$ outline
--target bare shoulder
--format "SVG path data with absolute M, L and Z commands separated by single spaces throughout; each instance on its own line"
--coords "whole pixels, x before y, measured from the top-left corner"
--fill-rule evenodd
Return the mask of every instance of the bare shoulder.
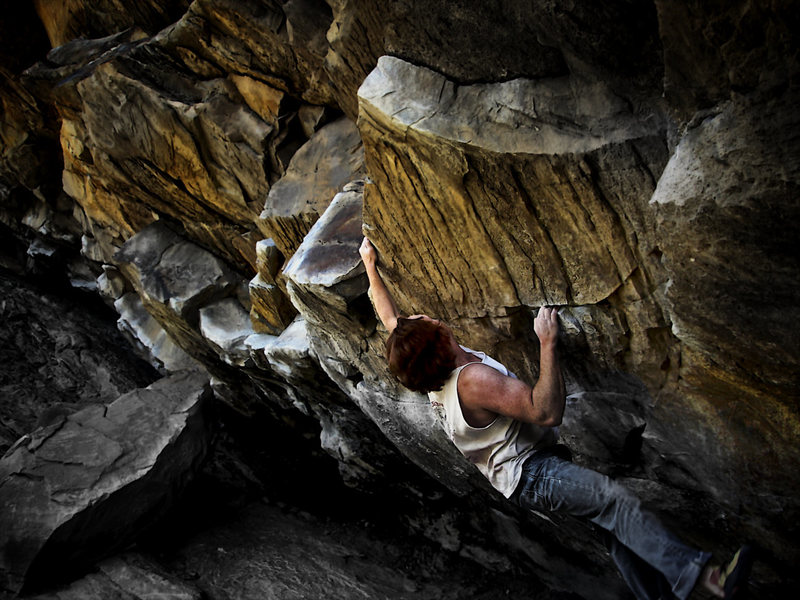
M 459 376 L 458 385 L 458 389 L 459 395 L 463 398 L 478 395 L 485 395 L 487 391 L 495 390 L 505 385 L 507 379 L 511 379 L 490 366 L 480 363 L 473 363 L 464 368 Z
M 483 414 L 500 414 L 527 421 L 526 415 L 530 408 L 531 396 L 531 387 L 521 381 L 506 375 L 487 365 L 475 364 L 463 370 L 458 380 L 458 393 L 463 405 L 472 410 L 487 411 Z M 484 425 L 488 420 L 479 416 L 477 420 L 482 421 Z

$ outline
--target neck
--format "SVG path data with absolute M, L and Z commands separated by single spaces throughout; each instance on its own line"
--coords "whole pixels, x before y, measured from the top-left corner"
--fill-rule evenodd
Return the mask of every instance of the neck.
M 464 350 L 458 345 L 456 352 L 455 360 L 457 368 L 458 367 L 468 364 L 472 362 L 480 362 L 480 360 L 474 355 Z

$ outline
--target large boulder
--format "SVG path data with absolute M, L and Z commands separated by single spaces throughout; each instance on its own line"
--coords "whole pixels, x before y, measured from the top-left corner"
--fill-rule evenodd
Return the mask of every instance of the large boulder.
M 469 545 L 461 539 L 477 532 L 496 543 L 504 552 L 521 553 L 528 557 L 546 583 L 556 588 L 564 587 L 552 574 L 566 568 L 568 558 L 563 549 L 542 541 L 551 538 L 552 520 L 542 518 L 527 521 L 515 512 L 515 508 L 492 489 L 476 468 L 457 451 L 434 413 L 426 396 L 406 390 L 389 374 L 383 354 L 386 332 L 376 321 L 367 294 L 367 280 L 357 251 L 362 239 L 361 224 L 363 184 L 350 184 L 336 197 L 283 270 L 290 296 L 307 322 L 313 351 L 326 373 L 406 458 L 466 503 L 473 503 L 465 515 L 463 505 L 450 507 L 436 524 L 430 523 L 425 534 L 446 546 Z M 606 562 L 603 551 L 595 539 L 586 536 L 582 525 L 573 521 L 558 521 L 564 544 L 595 563 Z M 603 589 L 594 597 L 615 598 L 621 593 L 620 583 L 611 572 L 587 569 L 574 574 L 571 583 L 573 590 Z M 348 443 L 346 449 L 368 463 L 374 461 L 374 450 L 356 438 L 359 444 Z M 502 560 L 496 560 L 491 544 L 468 550 L 483 555 L 497 570 L 506 570 Z M 448 539 L 441 530 L 443 523 L 458 523 L 462 530 L 456 533 L 445 528 L 456 540 Z M 394 482 L 400 486 L 425 484 L 416 478 L 407 482 Z M 407 471 L 393 470 L 399 475 Z
M 578 461 L 624 478 L 693 542 L 727 554 L 744 536 L 760 541 L 774 559 L 756 568 L 756 594 L 795 596 L 797 551 L 791 526 L 798 513 L 798 477 L 790 470 L 797 457 L 797 265 L 793 250 L 797 205 L 797 28 L 794 2 L 682 2 L 473 0 L 377 3 L 360 0 L 173 0 L 125 9 L 115 0 L 53 2 L 35 2 L 42 21 L 32 28 L 33 8 L 10 7 L 0 28 L 0 138 L 0 263 L 20 271 L 32 264 L 48 277 L 90 287 L 121 246 L 119 265 L 128 282 L 100 280 L 143 345 L 161 349 L 166 336 L 213 372 L 219 393 L 246 415 L 263 409 L 281 420 L 297 409 L 321 423 L 323 447 L 339 459 L 349 483 L 400 478 L 388 442 L 474 507 L 462 511 L 464 530 L 508 540 L 553 580 L 586 597 L 618 591 L 601 552 L 573 523 L 550 527 L 537 517 L 528 536 L 436 429 L 423 398 L 400 390 L 388 377 L 381 351 L 385 333 L 376 324 L 357 256 L 360 217 L 380 252 L 380 267 L 402 310 L 444 316 L 465 344 L 491 352 L 529 382 L 537 378 L 537 340 L 532 331 L 533 313 L 543 302 L 561 306 L 563 364 L 569 388 L 569 407 L 562 430 Z M 360 160 L 362 142 L 366 164 L 363 218 L 349 201 L 330 202 Z M 158 220 L 182 239 L 155 239 L 148 226 Z M 319 143 L 337 129 L 348 130 L 346 143 Z M 45 28 L 58 46 L 45 56 Z
M 160 380 L 148 387 L 128 393 L 107 405 L 94 405 L 68 416 L 64 416 L 20 439 L 0 461 L 0 557 L 0 587 L 13 592 L 38 587 L 54 580 L 78 573 L 94 562 L 126 546 L 163 515 L 197 470 L 206 453 L 210 438 L 210 423 L 205 410 L 212 395 L 207 378 L 194 372 L 185 372 Z
M 30 597 L 31 600 L 145 600 L 156 597 L 163 600 L 202 600 L 202 593 L 178 578 L 166 572 L 152 561 L 138 554 L 127 553 L 104 560 L 85 576 L 67 585 Z
M 692 124 L 671 152 L 672 124 L 631 110 L 608 84 L 576 77 L 465 85 L 400 59 L 385 56 L 361 86 L 359 124 L 372 183 L 365 188 L 364 225 L 379 251 L 385 280 L 403 312 L 432 314 L 449 320 L 461 342 L 497 356 L 527 381 L 535 382 L 537 352 L 531 324 L 533 310 L 548 303 L 562 306 L 564 365 L 571 405 L 562 431 L 583 463 L 636 480 L 631 482 L 647 500 L 669 512 L 695 543 L 708 547 L 733 543 L 709 525 L 716 511 L 724 510 L 731 525 L 764 541 L 778 555 L 797 557 L 789 536 L 764 534 L 777 529 L 787 513 L 796 514 L 797 479 L 788 474 L 794 456 L 798 422 L 793 327 L 764 306 L 795 306 L 798 291 L 789 239 L 780 223 L 797 221 L 797 124 L 789 109 L 794 93 L 780 99 L 738 98 Z M 741 504 L 752 464 L 760 464 L 760 484 L 772 491 Z M 663 486 L 678 498 L 686 491 L 696 494 L 695 511 L 681 519 L 677 506 L 669 507 Z M 757 419 L 741 406 L 759 406 Z

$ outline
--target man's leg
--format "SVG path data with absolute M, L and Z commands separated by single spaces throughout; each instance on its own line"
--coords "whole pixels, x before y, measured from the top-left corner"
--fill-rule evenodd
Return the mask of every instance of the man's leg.
M 624 545 L 610 532 L 602 531 L 603 541 L 622 576 L 629 588 L 633 592 L 637 599 L 647 600 L 654 599 L 666 600 L 672 597 L 670 585 L 662 574 L 639 557 Z
M 654 515 L 642 508 L 639 500 L 625 488 L 604 475 L 576 465 L 543 451 L 535 454 L 525 462 L 523 477 L 513 498 L 523 507 L 563 513 L 586 518 L 614 535 L 616 539 L 665 577 L 673 593 L 681 600 L 687 599 L 711 554 L 693 549 L 685 545 L 666 529 Z M 635 562 L 628 561 L 627 566 L 633 572 L 623 574 L 626 581 L 647 579 L 648 575 L 637 570 Z

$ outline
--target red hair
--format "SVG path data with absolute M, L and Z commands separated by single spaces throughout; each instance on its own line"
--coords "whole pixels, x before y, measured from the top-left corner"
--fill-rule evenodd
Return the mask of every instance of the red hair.
M 455 355 L 450 334 L 440 323 L 421 319 L 410 319 L 401 317 L 386 342 L 386 355 L 390 370 L 404 386 L 411 390 L 425 393 L 440 390 L 456 365 Z

